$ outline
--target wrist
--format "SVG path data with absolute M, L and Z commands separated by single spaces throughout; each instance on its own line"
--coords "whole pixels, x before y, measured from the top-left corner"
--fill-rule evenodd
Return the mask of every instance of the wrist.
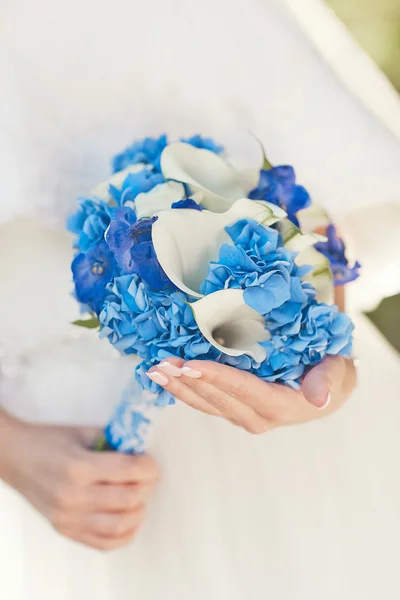
M 16 468 L 18 462 L 17 457 L 17 449 L 20 442 L 20 437 L 27 426 L 23 422 L 12 416 L 0 410 L 0 481 L 1 479 L 10 485 L 13 485 L 14 476 Z

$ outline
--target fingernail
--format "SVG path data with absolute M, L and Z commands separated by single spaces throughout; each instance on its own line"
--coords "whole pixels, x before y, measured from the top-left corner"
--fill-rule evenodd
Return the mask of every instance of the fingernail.
M 150 379 L 154 382 L 162 386 L 168 383 L 168 377 L 157 371 L 151 371 L 153 372 L 148 372 L 146 373 L 149 378 Z
M 353 362 L 355 367 L 358 368 L 360 365 L 360 359 L 357 357 L 353 357 Z
M 321 406 L 317 406 L 318 410 L 323 410 L 330 404 L 332 396 L 330 391 L 328 394 L 325 401 Z
M 190 378 L 196 379 L 202 377 L 202 373 L 191 368 L 186 366 L 185 366 L 181 368 L 181 373 L 186 376 Z
M 158 365 L 159 370 L 160 369 L 169 375 L 173 377 L 181 377 L 182 374 L 181 369 L 172 364 L 167 361 L 164 361 Z

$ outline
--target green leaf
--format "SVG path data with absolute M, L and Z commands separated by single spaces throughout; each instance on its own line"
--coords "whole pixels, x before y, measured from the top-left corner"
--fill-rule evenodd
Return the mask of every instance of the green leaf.
M 74 321 L 72 324 L 76 326 L 92 329 L 100 328 L 100 323 L 97 317 L 95 316 L 90 317 L 92 318 L 87 319 L 83 319 Z

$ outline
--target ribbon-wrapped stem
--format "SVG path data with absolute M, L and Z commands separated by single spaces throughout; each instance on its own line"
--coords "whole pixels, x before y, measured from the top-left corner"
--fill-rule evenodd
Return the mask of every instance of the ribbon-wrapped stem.
M 157 394 L 152 393 L 138 388 L 136 384 L 133 383 L 124 393 L 121 401 L 105 429 L 103 434 L 97 441 L 94 447 L 95 451 L 117 451 L 129 454 L 142 454 L 147 451 L 150 443 L 151 434 L 155 413 L 160 409 L 156 404 Z

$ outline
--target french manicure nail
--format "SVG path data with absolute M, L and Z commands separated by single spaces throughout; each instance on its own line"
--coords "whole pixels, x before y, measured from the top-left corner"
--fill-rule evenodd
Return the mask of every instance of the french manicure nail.
M 173 377 L 181 377 L 182 374 L 181 369 L 172 364 L 167 361 L 162 361 L 158 366 L 159 370 L 160 369 L 169 375 Z
M 146 373 L 149 378 L 150 379 L 154 382 L 162 386 L 168 383 L 168 377 L 157 371 L 151 371 L 153 372 L 148 372 Z
M 327 396 L 326 400 L 323 405 L 316 407 L 320 410 L 323 410 L 330 404 L 332 396 L 330 391 Z
M 181 368 L 181 373 L 186 376 L 190 378 L 196 379 L 202 377 L 202 373 L 191 368 L 186 366 L 185 366 Z

